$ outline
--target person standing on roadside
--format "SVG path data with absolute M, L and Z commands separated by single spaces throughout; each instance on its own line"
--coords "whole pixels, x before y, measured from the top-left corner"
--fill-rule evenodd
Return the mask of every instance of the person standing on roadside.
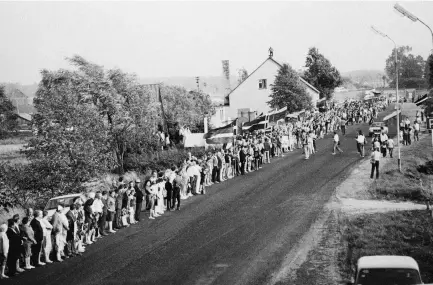
M 347 122 L 345 118 L 342 118 L 340 122 L 341 126 L 341 130 L 343 135 L 345 136 L 346 134 L 346 126 Z
M 141 220 L 140 217 L 142 209 L 142 204 L 144 199 L 144 195 L 140 187 L 141 180 L 140 179 L 136 179 L 134 188 L 135 190 L 136 204 L 135 215 L 135 219 L 136 221 L 140 221 Z
M 379 165 L 380 155 L 379 148 L 374 148 L 374 149 L 371 155 L 371 165 L 372 165 L 370 178 L 373 179 L 374 175 L 374 171 L 376 170 L 376 179 L 380 178 L 379 177 Z
M 333 145 L 333 153 L 331 154 L 335 155 L 336 154 L 336 150 L 337 150 L 341 153 L 344 151 L 339 148 L 340 142 L 339 137 L 336 130 L 335 132 L 334 130 Z
M 116 207 L 116 200 L 115 198 L 116 194 L 114 190 L 113 190 L 109 192 L 109 196 L 107 199 L 107 216 L 106 221 L 108 225 L 108 232 L 110 233 L 114 233 L 117 232 L 113 230 L 113 220 L 115 219 Z

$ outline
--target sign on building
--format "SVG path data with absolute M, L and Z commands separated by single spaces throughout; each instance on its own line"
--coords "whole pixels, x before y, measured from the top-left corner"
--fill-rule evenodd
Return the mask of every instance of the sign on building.
M 427 129 L 432 130 L 433 128 L 433 117 L 428 117 L 427 120 Z

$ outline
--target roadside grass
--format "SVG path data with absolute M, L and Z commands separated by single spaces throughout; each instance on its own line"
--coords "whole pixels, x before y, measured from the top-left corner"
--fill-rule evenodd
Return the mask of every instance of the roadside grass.
M 419 172 L 417 168 L 429 161 L 433 160 L 433 155 L 430 136 L 424 133 L 418 142 L 413 142 L 411 146 L 401 146 L 401 161 L 402 169 L 401 174 L 397 168 L 397 156 L 396 149 L 394 149 L 394 158 L 380 169 L 381 177 L 373 183 L 369 191 L 370 195 L 376 199 L 394 200 L 418 202 L 424 203 L 427 199 L 433 199 L 433 175 L 429 175 Z
M 8 162 L 12 164 L 16 164 L 21 163 L 25 164 L 29 162 L 28 161 L 25 156 L 25 155 L 20 152 L 23 146 L 22 144 L 18 144 L 12 145 L 8 144 L 10 145 L 0 145 L 0 163 L 3 162 Z
M 27 144 L 31 138 L 31 136 L 14 136 L 14 137 L 3 139 L 0 140 L 0 146 L 5 145 L 16 145 Z
M 433 225 L 431 216 L 425 211 L 408 211 L 381 213 L 372 215 L 348 216 L 340 217 L 340 228 L 344 241 L 347 245 L 340 248 L 339 257 L 339 265 L 343 279 L 348 280 L 353 276 L 358 258 L 370 255 L 403 255 L 410 256 L 416 260 L 419 265 L 423 282 L 433 282 L 433 272 L 431 269 L 433 266 Z

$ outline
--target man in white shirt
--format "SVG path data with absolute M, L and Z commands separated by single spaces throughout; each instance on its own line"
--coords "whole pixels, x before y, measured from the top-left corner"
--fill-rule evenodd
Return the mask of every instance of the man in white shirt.
M 336 150 L 337 150 L 341 153 L 343 152 L 338 145 L 339 145 L 340 139 L 339 141 L 339 137 L 336 130 L 335 132 L 334 130 L 334 136 L 333 140 L 334 142 L 333 149 L 333 153 L 331 154 L 335 155 L 336 154 Z
M 392 156 L 393 154 L 394 142 L 392 138 L 389 138 L 387 142 L 388 154 L 389 152 L 390 158 L 394 157 Z
M 383 157 L 386 157 L 387 145 L 388 136 L 385 134 L 383 130 L 382 131 L 380 135 L 381 149 L 381 151 L 383 155 Z
M 371 165 L 372 165 L 370 178 L 373 179 L 374 175 L 374 171 L 376 170 L 376 179 L 380 178 L 379 177 L 379 167 L 380 153 L 378 148 L 375 148 L 371 155 Z
M 410 122 L 409 118 L 406 118 L 405 123 L 405 127 L 408 128 L 410 127 Z

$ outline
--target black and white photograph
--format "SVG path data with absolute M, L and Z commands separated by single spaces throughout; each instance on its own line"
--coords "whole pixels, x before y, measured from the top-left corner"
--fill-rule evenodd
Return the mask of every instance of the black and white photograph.
M 433 284 L 433 1 L 64 1 L 0 1 L 0 284 L 26 285 L 372 285 L 410 285 Z

